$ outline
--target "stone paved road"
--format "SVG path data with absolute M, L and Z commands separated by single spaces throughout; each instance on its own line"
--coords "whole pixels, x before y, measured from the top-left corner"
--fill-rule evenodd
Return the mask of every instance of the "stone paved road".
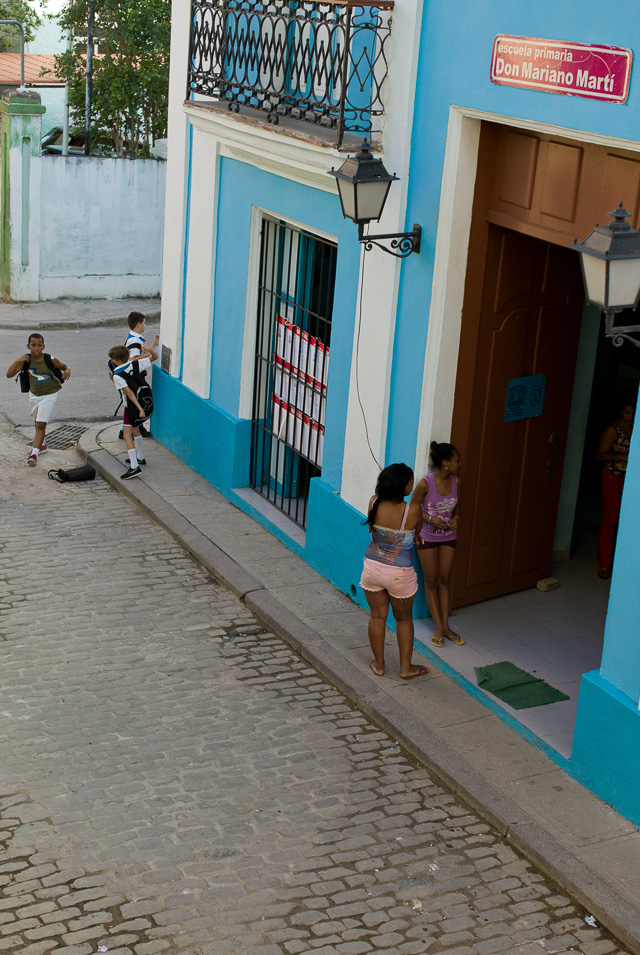
M 624 955 L 620 946 L 509 847 L 274 636 L 265 632 L 240 602 L 213 581 L 165 535 L 99 480 L 85 485 L 58 485 L 46 480 L 44 470 L 24 468 L 24 440 L 0 428 L 0 845 L 0 953 L 85 955 L 104 950 L 113 955 L 246 955 L 420 953 L 537 955 L 541 952 Z

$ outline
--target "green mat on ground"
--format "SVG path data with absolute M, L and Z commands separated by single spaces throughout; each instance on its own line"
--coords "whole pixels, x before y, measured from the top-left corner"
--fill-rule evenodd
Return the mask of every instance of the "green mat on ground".
M 554 688 L 541 679 L 527 673 L 511 663 L 506 661 L 486 666 L 474 668 L 479 686 L 484 690 L 488 691 L 515 709 L 521 709 L 534 707 L 569 699 L 567 695 Z

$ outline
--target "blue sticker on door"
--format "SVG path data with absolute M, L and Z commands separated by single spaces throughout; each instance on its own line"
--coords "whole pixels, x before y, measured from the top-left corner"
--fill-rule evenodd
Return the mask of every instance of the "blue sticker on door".
M 546 378 L 544 374 L 539 374 L 509 380 L 507 391 L 504 418 L 505 423 L 521 420 L 541 415 L 543 411 L 546 385 Z

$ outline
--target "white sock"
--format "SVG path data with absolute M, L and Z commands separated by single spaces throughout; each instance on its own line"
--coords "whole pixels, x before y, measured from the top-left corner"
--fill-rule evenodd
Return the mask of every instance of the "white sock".
M 131 468 L 134 469 L 138 467 L 138 462 L 135 448 L 128 450 L 128 454 L 130 461 Z
M 39 454 L 39 448 L 34 447 L 32 448 L 32 452 L 37 458 Z
M 143 447 L 143 442 L 141 436 L 134 436 L 135 450 L 138 458 L 144 460 Z

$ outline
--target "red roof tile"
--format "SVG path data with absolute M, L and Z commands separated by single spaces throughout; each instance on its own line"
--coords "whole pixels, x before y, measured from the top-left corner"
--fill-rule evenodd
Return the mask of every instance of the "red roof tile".
M 64 85 L 63 81 L 55 75 L 55 57 L 51 54 L 25 54 L 24 61 L 25 86 L 59 86 Z M 0 86 L 20 86 L 20 53 L 0 53 Z M 41 76 L 43 70 L 47 71 Z

